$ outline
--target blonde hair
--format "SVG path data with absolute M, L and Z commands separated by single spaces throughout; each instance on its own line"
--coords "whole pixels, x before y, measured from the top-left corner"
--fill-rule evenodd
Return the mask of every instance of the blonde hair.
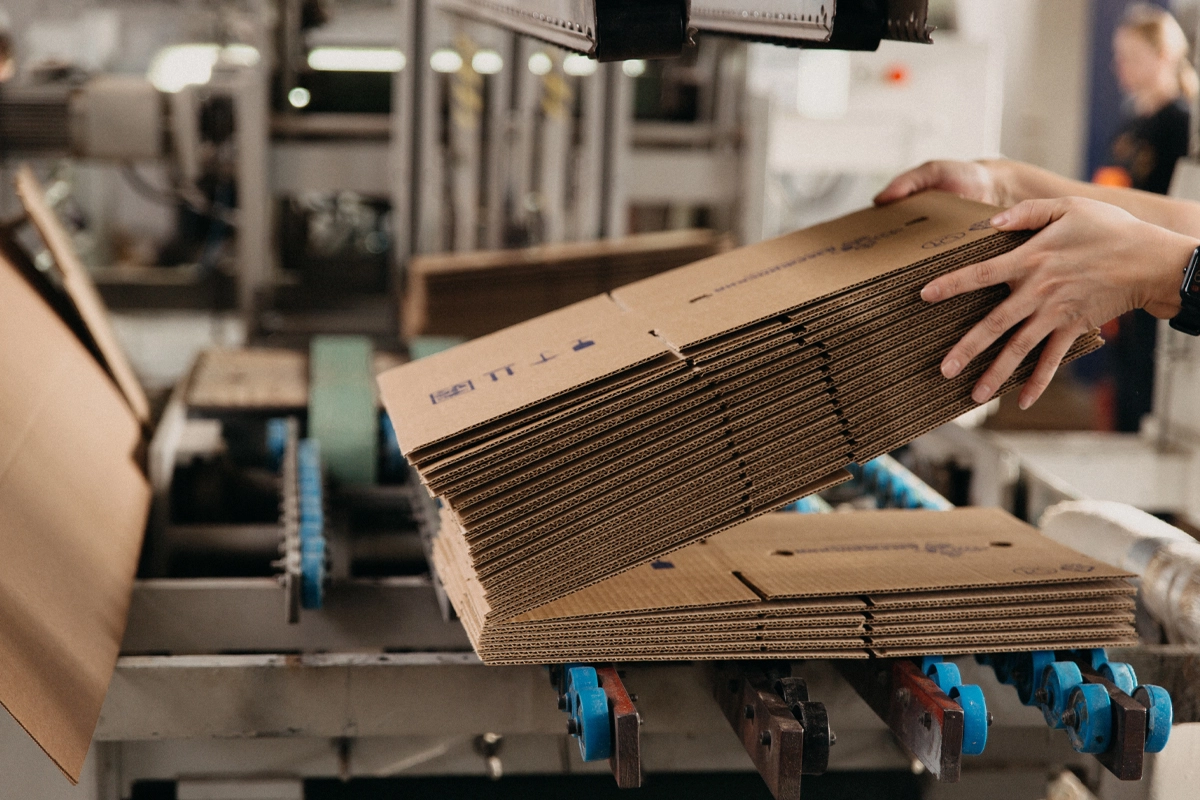
M 1159 55 L 1175 63 L 1181 94 L 1189 100 L 1195 100 L 1200 93 L 1200 78 L 1189 57 L 1189 45 L 1186 35 L 1176 19 L 1169 11 L 1149 3 L 1140 2 L 1129 5 L 1120 25 L 1120 29 L 1135 33 L 1154 48 Z

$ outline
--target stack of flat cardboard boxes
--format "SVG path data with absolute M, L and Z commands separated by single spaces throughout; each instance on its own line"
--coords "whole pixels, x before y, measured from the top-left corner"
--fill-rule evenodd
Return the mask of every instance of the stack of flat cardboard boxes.
M 505 621 L 488 620 L 480 586 L 469 571 L 461 537 L 451 533 L 436 540 L 435 560 L 448 592 L 480 656 L 488 663 L 560 663 L 572 661 L 797 658 L 854 658 L 1112 646 L 1135 643 L 1133 589 L 1121 571 L 1089 559 L 1041 536 L 1036 530 L 997 509 L 958 509 L 950 511 L 886 511 L 828 515 L 768 514 Z
M 714 255 L 722 249 L 722 238 L 708 230 L 681 230 L 596 241 L 563 243 L 520 249 L 421 255 L 408 262 L 408 282 L 402 315 L 406 336 L 435 335 L 475 338 L 670 269 Z
M 952 345 L 1006 295 L 1001 287 L 930 306 L 918 292 L 931 278 L 1015 248 L 1026 236 L 997 232 L 986 222 L 995 209 L 937 193 L 926 194 L 682 267 L 565 308 L 385 374 L 380 387 L 404 452 L 446 508 L 442 535 L 463 540 L 453 555 L 464 576 L 479 583 L 482 618 L 503 621 L 843 480 L 845 466 L 883 454 L 970 409 L 972 385 L 1004 342 L 995 345 L 954 381 L 942 378 L 938 364 Z M 1034 352 L 1001 391 L 1030 376 L 1037 359 Z M 1069 359 L 1102 344 L 1094 333 L 1074 344 Z

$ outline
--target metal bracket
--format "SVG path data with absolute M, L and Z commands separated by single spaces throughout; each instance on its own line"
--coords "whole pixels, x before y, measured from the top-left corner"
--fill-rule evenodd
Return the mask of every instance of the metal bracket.
M 829 748 L 836 740 L 829 730 L 828 717 L 823 703 L 810 702 L 806 684 L 802 678 L 785 676 L 772 679 L 772 674 L 763 668 L 724 665 L 714 670 L 713 687 L 716 701 L 776 800 L 797 800 L 800 796 L 802 775 L 820 775 L 828 766 Z
M 960 779 L 964 729 L 964 713 L 962 707 L 952 699 L 912 661 L 905 659 L 892 660 L 872 659 L 865 661 L 845 661 L 837 664 L 841 674 L 918 760 L 941 782 L 956 782 Z
M 634 704 L 635 697 L 628 692 L 617 669 L 611 665 L 593 667 L 576 664 L 550 666 L 550 681 L 557 691 L 559 708 L 569 714 L 568 733 L 579 739 L 580 752 L 586 762 L 606 757 L 619 789 L 639 788 L 642 784 L 640 749 L 641 718 Z M 594 709 L 598 696 L 606 708 L 606 720 L 603 709 Z M 602 719 L 596 719 L 598 710 Z

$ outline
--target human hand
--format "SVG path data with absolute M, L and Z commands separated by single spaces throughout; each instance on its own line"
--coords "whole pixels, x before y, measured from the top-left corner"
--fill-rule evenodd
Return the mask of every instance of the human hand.
M 1007 187 L 1006 170 L 1003 162 L 989 161 L 978 161 L 974 162 L 942 160 L 927 162 L 894 178 L 874 199 L 875 205 L 886 205 L 922 191 L 933 189 L 945 191 L 967 199 L 996 206 L 1008 206 L 1015 202 L 1011 192 Z
M 1026 201 L 995 216 L 990 223 L 1001 231 L 1040 230 L 1032 239 L 1012 251 L 940 277 L 924 287 L 921 298 L 936 303 L 968 292 L 1007 283 L 1012 293 L 963 337 L 942 362 L 941 371 L 947 379 L 959 376 L 969 363 L 1010 330 L 1017 329 L 977 383 L 971 398 L 979 404 L 987 402 L 1034 348 L 1047 342 L 1033 374 L 1020 393 L 1019 407 L 1026 410 L 1041 396 L 1076 338 L 1132 309 L 1142 308 L 1162 319 L 1178 314 L 1181 276 L 1197 241 L 1140 220 L 1113 205 L 1077 197 Z

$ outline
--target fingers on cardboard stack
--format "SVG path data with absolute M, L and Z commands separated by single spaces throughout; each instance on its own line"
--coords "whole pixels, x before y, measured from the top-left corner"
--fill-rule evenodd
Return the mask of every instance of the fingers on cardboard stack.
M 406 336 L 444 335 L 474 338 L 662 272 L 715 255 L 723 248 L 723 239 L 711 230 L 692 229 L 629 236 L 618 239 L 550 244 L 530 248 L 423 255 L 410 260 L 403 313 Z
M 1000 343 L 951 382 L 938 369 L 948 348 L 1006 295 L 999 287 L 931 306 L 920 299 L 919 289 L 933 277 L 1010 250 L 1026 237 L 992 230 L 986 222 L 995 209 L 939 193 L 927 193 L 885 208 L 871 209 L 810 229 L 694 263 L 537 318 L 381 375 L 381 390 L 404 453 L 445 508 L 442 537 L 453 540 L 454 569 L 477 584 L 480 620 L 505 620 L 845 479 L 844 466 L 885 453 L 970 409 L 970 390 Z M 1077 341 L 1069 359 L 1101 345 L 1095 333 Z M 1020 366 L 1005 390 L 1031 375 L 1037 351 Z
M 933 655 L 1115 646 L 1135 643 L 1133 592 L 1125 573 L 1075 553 L 998 509 L 967 508 L 948 511 L 887 511 L 821 515 L 768 514 L 503 622 L 483 620 L 481 588 L 465 569 L 460 537 L 438 537 L 434 556 L 449 595 L 483 661 L 496 664 L 561 663 L 573 661 L 828 658 Z

